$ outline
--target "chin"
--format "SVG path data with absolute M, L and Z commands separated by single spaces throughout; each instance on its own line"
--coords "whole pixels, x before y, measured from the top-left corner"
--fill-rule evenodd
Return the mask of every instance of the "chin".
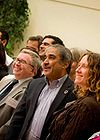
M 75 80 L 74 82 L 76 85 L 80 85 L 80 81 L 79 80 Z

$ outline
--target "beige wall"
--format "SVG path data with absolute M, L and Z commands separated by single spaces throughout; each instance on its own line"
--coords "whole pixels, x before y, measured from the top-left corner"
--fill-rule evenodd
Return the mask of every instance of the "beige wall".
M 23 47 L 28 37 L 32 35 L 39 35 L 37 34 L 44 36 L 48 34 L 50 34 L 58 36 L 63 40 L 66 46 L 67 47 L 71 48 L 72 47 L 84 48 L 89 49 L 93 51 L 98 52 L 100 53 L 100 1 L 86 0 L 76 0 L 76 4 L 74 0 L 57 0 L 59 1 L 53 0 L 28 0 L 29 5 L 31 12 L 30 18 L 30 22 L 29 27 L 25 30 L 25 34 L 24 41 L 21 45 Z

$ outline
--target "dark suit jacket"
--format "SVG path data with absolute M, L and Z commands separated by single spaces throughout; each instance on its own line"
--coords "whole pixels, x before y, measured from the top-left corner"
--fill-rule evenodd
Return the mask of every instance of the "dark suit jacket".
M 43 78 L 33 79 L 32 81 L 28 86 L 25 93 L 16 110 L 15 114 L 10 125 L 10 128 L 6 137 L 6 140 L 13 140 L 14 137 L 14 140 L 25 140 L 25 136 L 26 132 L 28 129 L 32 120 L 34 113 L 35 112 L 38 99 L 39 96 L 42 90 L 46 84 L 44 77 L 41 77 Z M 76 99 L 75 95 L 73 93 L 73 82 L 67 77 L 65 81 L 59 91 L 50 108 L 45 121 L 44 126 L 42 130 L 41 136 L 41 140 L 45 140 L 45 138 L 48 134 L 48 129 L 52 120 L 52 116 L 54 112 L 60 109 L 65 106 L 65 104 L 71 101 Z M 18 137 L 19 135 L 19 139 Z

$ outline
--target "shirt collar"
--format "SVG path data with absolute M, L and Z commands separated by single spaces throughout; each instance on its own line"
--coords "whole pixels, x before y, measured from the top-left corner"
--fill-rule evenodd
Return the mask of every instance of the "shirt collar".
M 67 74 L 62 77 L 56 80 L 52 81 L 53 82 L 49 85 L 57 85 L 58 86 L 62 84 L 68 76 L 68 74 Z M 48 85 L 48 80 L 45 75 L 45 80 Z
M 20 84 L 21 84 L 26 81 L 29 80 L 31 80 L 33 78 L 31 77 L 27 78 L 19 80 L 18 80 Z

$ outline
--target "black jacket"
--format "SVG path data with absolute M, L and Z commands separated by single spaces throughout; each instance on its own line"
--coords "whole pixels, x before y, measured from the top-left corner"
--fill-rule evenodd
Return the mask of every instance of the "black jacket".
M 40 78 L 38 78 L 34 80 L 34 78 L 32 81 L 28 86 L 24 95 L 17 108 L 16 109 L 15 115 L 13 117 L 12 121 L 10 125 L 10 128 L 7 135 L 6 136 L 6 140 L 25 140 L 24 135 L 25 137 L 26 132 L 28 129 L 32 120 L 34 113 L 36 109 L 37 102 L 40 94 L 42 90 L 46 84 L 44 77 Z M 59 91 L 56 97 L 51 105 L 51 106 L 48 113 L 42 130 L 41 137 L 40 139 L 42 140 L 46 140 L 45 139 L 48 134 L 48 129 L 52 120 L 52 116 L 54 112 L 60 109 L 65 106 L 65 104 L 71 101 L 76 99 L 75 95 L 73 93 L 73 82 L 67 77 L 65 81 Z

